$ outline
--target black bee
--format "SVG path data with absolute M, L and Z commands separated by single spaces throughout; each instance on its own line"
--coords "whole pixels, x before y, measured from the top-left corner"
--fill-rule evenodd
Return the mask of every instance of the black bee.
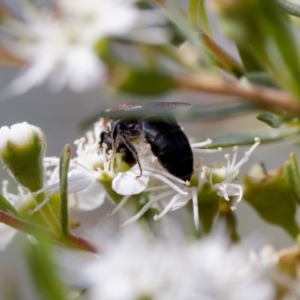
M 165 103 L 154 103 L 145 105 L 141 105 L 134 103 L 127 103 L 119 105 L 111 110 L 110 123 L 110 129 L 101 133 L 100 138 L 100 148 L 105 142 L 108 151 L 112 149 L 117 153 L 121 153 L 124 161 L 131 165 L 138 163 L 140 171 L 140 175 L 138 177 L 142 175 L 142 167 L 140 162 L 138 153 L 133 143 L 135 139 L 143 138 L 145 142 L 151 146 L 152 153 L 158 160 L 161 165 L 171 174 L 185 181 L 191 178 L 193 171 L 193 154 L 188 139 L 175 118 L 169 111 L 175 108 L 191 107 L 186 103 L 167 102 Z M 132 116 L 124 114 L 122 118 L 122 111 L 131 111 Z M 133 115 L 137 112 L 143 112 L 140 114 Z M 113 116 L 116 111 L 118 113 Z

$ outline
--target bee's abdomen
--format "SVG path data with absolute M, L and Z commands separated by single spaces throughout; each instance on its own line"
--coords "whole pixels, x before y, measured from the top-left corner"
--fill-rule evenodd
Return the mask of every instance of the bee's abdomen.
M 151 126 L 152 124 L 147 123 L 144 130 L 145 136 L 146 141 L 150 144 L 152 152 L 157 158 L 161 165 L 170 173 L 175 176 L 185 181 L 190 179 L 192 175 L 193 171 L 193 154 L 188 140 L 185 134 L 177 123 L 169 124 L 166 125 L 165 121 L 159 123 L 155 123 L 155 126 Z M 154 134 L 153 130 L 156 131 L 155 138 L 153 138 Z

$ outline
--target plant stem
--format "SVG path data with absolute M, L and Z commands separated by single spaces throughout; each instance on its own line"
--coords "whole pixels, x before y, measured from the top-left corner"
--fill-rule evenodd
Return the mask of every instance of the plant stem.
M 231 56 L 213 40 L 205 33 L 202 34 L 202 39 L 204 43 L 205 49 L 220 63 L 223 68 L 229 72 L 234 74 L 238 77 L 242 76 L 245 72 L 244 68 L 236 59 Z
M 298 100 L 294 96 L 287 92 L 276 89 L 264 87 L 249 83 L 243 84 L 236 80 L 228 80 L 216 75 L 197 75 L 199 76 L 181 77 L 177 77 L 178 88 L 181 89 L 211 93 L 216 94 L 235 96 L 243 97 L 244 99 L 249 101 L 260 107 L 266 108 L 272 111 L 284 110 L 294 115 L 300 115 L 300 105 Z
M 51 240 L 71 246 L 75 247 L 79 249 L 94 253 L 99 253 L 99 247 L 92 242 L 81 237 L 74 235 L 70 235 L 67 239 L 63 239 L 59 238 L 53 234 L 53 232 L 44 227 L 17 217 L 11 214 L 0 210 L 0 222 L 5 224 L 18 230 L 32 235 L 36 235 L 37 233 L 41 233 L 44 235 L 48 236 Z

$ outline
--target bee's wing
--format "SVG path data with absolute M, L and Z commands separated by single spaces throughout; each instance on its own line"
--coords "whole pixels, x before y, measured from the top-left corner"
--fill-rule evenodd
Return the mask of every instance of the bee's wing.
M 111 110 L 107 112 L 107 116 L 115 119 L 119 118 L 126 119 L 140 119 L 146 117 L 150 115 L 159 118 L 167 114 L 172 116 L 172 111 L 179 109 L 187 109 L 191 108 L 191 104 L 187 103 L 177 102 L 156 102 L 154 103 L 147 103 L 143 104 L 135 103 L 125 103 L 118 105 Z
M 116 106 L 109 111 L 126 111 L 143 109 L 144 107 L 144 106 L 138 103 L 130 102 L 125 102 L 127 103 L 123 103 Z
M 157 102 L 155 103 L 151 103 L 147 105 L 149 108 L 158 109 L 170 110 L 177 109 L 189 109 L 193 106 L 189 103 L 181 102 Z

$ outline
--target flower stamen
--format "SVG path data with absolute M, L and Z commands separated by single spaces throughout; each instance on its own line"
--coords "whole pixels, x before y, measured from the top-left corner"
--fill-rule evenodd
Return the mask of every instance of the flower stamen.
M 128 195 L 124 197 L 123 198 L 120 202 L 114 209 L 112 212 L 107 214 L 108 218 L 109 217 L 113 215 L 118 211 L 125 205 L 127 201 L 130 197 L 132 195 Z
M 163 193 L 155 196 L 147 202 L 137 214 L 128 220 L 124 223 L 119 225 L 119 228 L 126 226 L 134 222 L 140 218 L 154 203 L 163 199 L 173 194 L 173 191 L 167 191 Z

